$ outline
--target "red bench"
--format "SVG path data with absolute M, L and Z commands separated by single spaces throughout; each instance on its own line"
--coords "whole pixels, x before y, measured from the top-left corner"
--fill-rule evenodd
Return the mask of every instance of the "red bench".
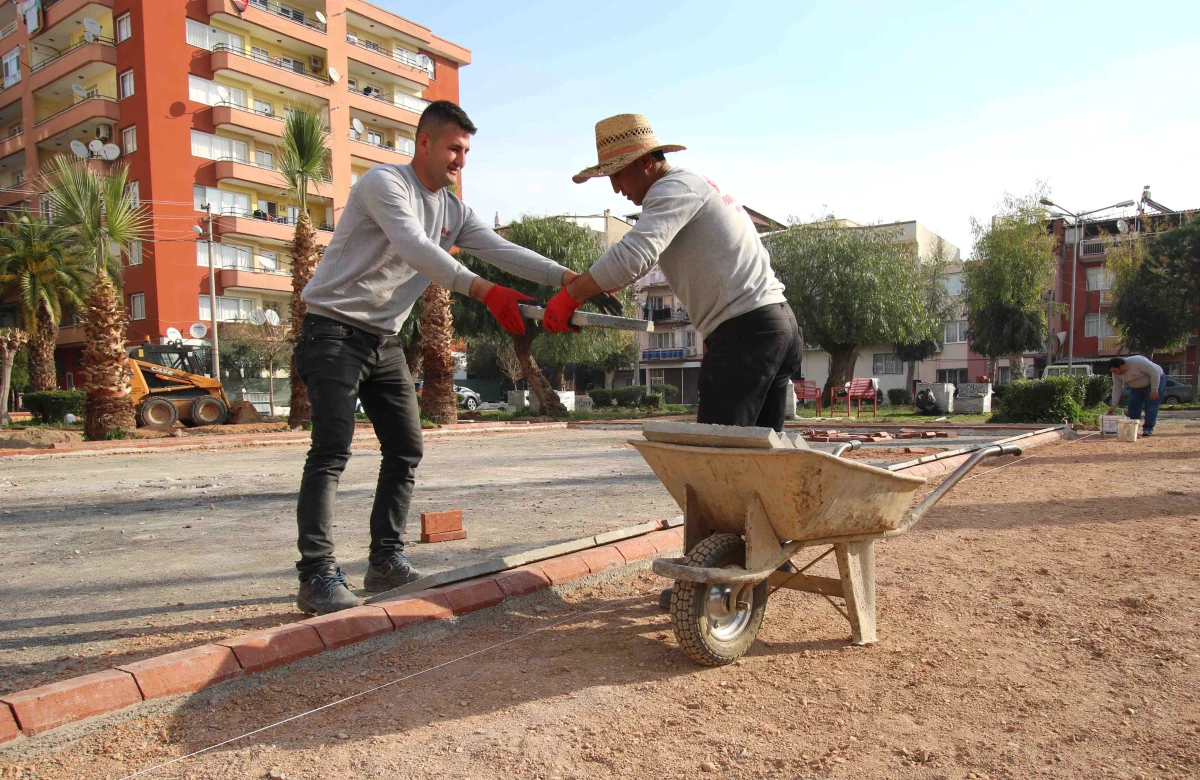
M 822 392 L 814 380 L 800 380 L 794 382 L 797 401 L 811 400 L 815 401 L 815 416 L 820 417 L 822 414 Z
M 876 391 L 871 378 L 855 378 L 850 381 L 845 398 L 847 402 L 846 414 L 849 418 L 851 411 L 851 401 L 857 402 L 857 416 L 861 417 L 862 409 L 862 400 L 870 399 L 872 405 L 873 417 L 877 419 L 877 406 L 878 400 Z M 830 411 L 832 417 L 837 415 L 837 392 L 839 388 L 831 388 Z

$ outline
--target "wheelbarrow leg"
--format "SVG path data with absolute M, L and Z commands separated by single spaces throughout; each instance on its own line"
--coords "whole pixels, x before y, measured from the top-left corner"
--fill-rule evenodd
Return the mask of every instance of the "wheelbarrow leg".
M 852 631 L 852 643 L 858 646 L 876 642 L 875 586 L 873 540 L 834 544 L 835 552 L 842 583 L 842 587 Z

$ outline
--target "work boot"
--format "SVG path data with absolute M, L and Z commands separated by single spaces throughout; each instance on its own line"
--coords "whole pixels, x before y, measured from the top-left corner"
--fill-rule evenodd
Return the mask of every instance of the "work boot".
M 402 553 L 394 552 L 386 560 L 380 563 L 370 563 L 364 581 L 364 588 L 369 592 L 383 592 L 406 585 L 424 576 L 421 572 L 414 567 Z
M 670 611 L 673 588 L 667 588 L 660 592 L 659 597 L 659 605 L 662 610 L 666 611 Z M 776 571 L 788 574 L 794 574 L 799 572 L 789 559 L 783 563 Z
M 302 612 L 322 615 L 358 606 L 361 602 L 350 590 L 343 571 L 338 567 L 332 570 L 309 575 L 307 579 L 301 581 L 297 597 L 297 606 Z

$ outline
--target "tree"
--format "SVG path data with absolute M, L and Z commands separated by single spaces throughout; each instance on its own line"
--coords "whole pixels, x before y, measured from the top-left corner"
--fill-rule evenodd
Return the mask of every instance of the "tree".
M 926 318 L 914 253 L 910 247 L 898 242 L 899 232 L 877 227 L 841 227 L 834 220 L 794 225 L 766 239 L 776 273 L 786 287 L 786 295 L 809 345 L 819 344 L 831 356 L 831 369 L 824 390 L 826 394 L 850 380 L 861 347 L 874 344 L 907 343 L 920 339 Z
M 621 332 L 594 328 L 586 329 L 579 333 L 545 334 L 539 323 L 527 320 L 525 335 L 511 335 L 514 351 L 522 367 L 522 376 L 539 401 L 543 414 L 565 415 L 567 410 L 539 368 L 534 356 L 534 343 L 538 342 L 538 353 L 549 363 L 581 363 L 606 354 L 625 337 Z M 583 273 L 604 251 L 603 242 L 596 233 L 573 222 L 555 217 L 526 217 L 509 226 L 506 236 L 510 241 L 530 249 L 576 272 Z M 459 299 L 455 301 L 454 316 L 460 335 L 473 336 L 505 333 L 483 306 Z M 548 298 L 546 289 L 540 285 L 509 274 L 465 252 L 459 259 L 472 271 L 495 282 L 542 300 Z
M 57 387 L 54 354 L 59 323 L 65 311 L 74 311 L 81 307 L 87 286 L 87 273 L 81 257 L 69 246 L 69 231 L 39 217 L 23 213 L 0 229 L 0 291 L 12 290 L 17 293 L 22 316 L 29 336 L 27 348 L 30 356 L 31 390 L 53 390 Z
M 268 376 L 268 389 L 271 414 L 275 414 L 275 377 L 278 367 L 290 358 L 294 347 L 290 329 L 284 324 L 272 325 L 268 322 L 261 325 L 245 323 L 222 323 L 220 336 L 224 362 L 226 353 L 231 363 L 256 372 L 266 371 Z
M 599 359 L 588 363 L 589 367 L 602 371 L 605 379 L 605 389 L 612 390 L 616 372 L 636 367 L 639 342 L 635 334 L 630 333 L 627 341 L 617 349 L 613 349 Z
M 933 357 L 943 349 L 945 324 L 952 319 L 958 304 L 949 293 L 946 286 L 946 274 L 951 259 L 948 245 L 939 236 L 935 241 L 930 256 L 921 262 L 918 274 L 918 282 L 923 305 L 920 312 L 922 321 L 909 341 L 895 344 L 893 348 L 895 355 L 907 364 L 907 378 L 906 389 L 912 389 L 918 363 Z
M 149 222 L 144 210 L 126 189 L 127 166 L 117 164 L 105 175 L 60 154 L 52 163 L 50 188 L 44 195 L 57 217 L 56 222 L 69 230 L 79 250 L 88 261 L 91 281 L 85 302 L 84 323 L 86 341 L 83 356 L 88 368 L 85 383 L 85 436 L 93 440 L 131 434 L 135 427 L 130 381 L 132 375 L 126 352 L 127 320 L 118 291 L 121 274 L 119 253 L 147 235 Z
M 974 351 L 991 359 L 1008 356 L 1014 378 L 1024 375 L 1023 352 L 1041 349 L 1046 340 L 1045 303 L 1044 295 L 1051 289 L 1054 277 L 1056 240 L 1048 228 L 1045 209 L 1038 202 L 1046 193 L 1040 187 L 1034 193 L 1021 197 L 1006 194 L 998 215 L 987 225 L 972 219 L 974 239 L 974 259 L 964 265 L 964 291 L 969 322 L 968 338 Z
M 309 184 L 317 188 L 330 176 L 330 158 L 327 146 L 329 133 L 326 117 L 318 106 L 305 104 L 293 107 L 287 112 L 282 144 L 276 148 L 279 168 L 287 183 L 286 194 L 296 201 L 299 211 L 291 247 L 292 279 L 291 322 L 294 328 L 294 338 L 298 337 L 307 310 L 302 298 L 303 290 L 312 277 L 319 259 L 314 229 L 307 207 Z M 305 385 L 297 373 L 294 357 L 290 366 L 291 388 L 289 426 L 296 430 L 311 421 L 312 411 Z
M 11 422 L 8 413 L 8 399 L 14 361 L 16 354 L 28 341 L 28 333 L 15 328 L 0 328 L 0 425 L 7 425 Z
M 435 284 L 430 284 L 423 293 L 420 326 L 420 348 L 424 381 L 421 400 L 423 414 L 439 424 L 450 424 L 457 422 L 457 402 L 453 390 L 453 376 L 455 369 L 453 354 L 453 344 L 455 337 L 449 290 Z

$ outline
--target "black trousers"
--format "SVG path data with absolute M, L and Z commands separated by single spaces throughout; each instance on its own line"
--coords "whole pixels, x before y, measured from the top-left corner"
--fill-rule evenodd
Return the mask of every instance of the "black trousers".
M 381 443 L 382 460 L 370 520 L 370 560 L 377 563 L 404 548 L 403 536 L 414 483 L 414 473 L 424 453 L 417 394 L 398 338 L 379 336 L 322 316 L 310 314 L 305 318 L 295 354 L 298 373 L 305 383 L 313 411 L 312 444 L 305 463 L 297 507 L 298 547 L 302 558 L 297 564 L 301 579 L 336 567 L 332 534 L 335 498 L 340 477 L 349 459 L 354 430 L 356 401 L 360 399 Z
M 792 309 L 786 304 L 770 304 L 724 322 L 705 340 L 705 350 L 698 382 L 699 401 L 697 421 L 701 423 L 771 428 L 782 432 L 786 409 L 787 381 L 800 370 L 802 354 L 799 331 Z

